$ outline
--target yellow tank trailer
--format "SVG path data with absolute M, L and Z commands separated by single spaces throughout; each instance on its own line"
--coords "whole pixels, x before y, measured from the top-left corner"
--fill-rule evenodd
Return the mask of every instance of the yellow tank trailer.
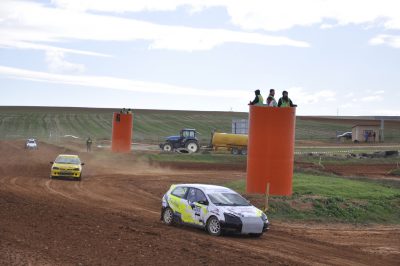
M 212 140 L 212 145 L 214 149 L 214 150 L 218 150 L 220 148 L 224 148 L 231 151 L 232 154 L 236 155 L 238 154 L 247 155 L 247 151 L 248 135 L 240 134 L 218 133 L 216 131 L 213 135 Z

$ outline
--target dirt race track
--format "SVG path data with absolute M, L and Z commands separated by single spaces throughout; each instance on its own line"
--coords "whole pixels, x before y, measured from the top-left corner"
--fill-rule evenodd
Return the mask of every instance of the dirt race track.
M 25 151 L 19 142 L 0 142 L 0 265 L 156 265 L 160 264 L 191 265 L 207 264 L 250 265 L 282 264 L 287 265 L 323 264 L 340 265 L 397 265 L 400 260 L 400 227 L 358 227 L 347 225 L 318 225 L 285 223 L 272 221 L 271 230 L 259 239 L 237 236 L 212 237 L 200 230 L 182 226 L 168 227 L 160 221 L 160 198 L 172 183 L 185 182 L 201 182 L 219 184 L 246 176 L 243 170 L 226 170 L 222 171 L 194 169 L 183 170 L 150 166 L 142 162 L 128 160 L 117 163 L 111 161 L 107 166 L 105 158 L 96 160 L 90 155 L 82 152 L 81 156 L 86 164 L 83 181 L 79 182 L 49 179 L 50 162 L 58 154 L 70 151 L 43 143 L 38 151 Z

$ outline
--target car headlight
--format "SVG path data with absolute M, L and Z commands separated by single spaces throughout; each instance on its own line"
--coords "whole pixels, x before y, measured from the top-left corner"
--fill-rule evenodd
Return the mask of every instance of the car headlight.
M 59 170 L 59 167 L 54 167 L 51 169 L 55 170 Z
M 262 213 L 261 217 L 264 222 L 268 221 L 267 216 L 266 217 L 265 213 Z
M 229 213 L 224 213 L 225 222 L 227 223 L 236 224 L 241 223 L 241 219 L 237 216 L 233 214 Z

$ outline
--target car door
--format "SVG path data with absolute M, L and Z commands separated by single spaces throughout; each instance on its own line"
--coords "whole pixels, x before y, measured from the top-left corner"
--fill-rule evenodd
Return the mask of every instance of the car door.
M 191 209 L 188 204 L 187 201 L 186 197 L 188 189 L 189 188 L 185 187 L 179 186 L 174 189 L 168 197 L 168 203 L 169 205 L 172 209 L 180 218 L 183 222 L 190 223 L 191 218 L 192 214 L 189 210 Z
M 187 195 L 187 200 L 193 223 L 193 224 L 200 225 L 204 225 L 205 223 L 205 217 L 208 211 L 207 210 L 208 203 L 207 199 L 205 195 L 200 189 L 194 188 L 190 188 Z

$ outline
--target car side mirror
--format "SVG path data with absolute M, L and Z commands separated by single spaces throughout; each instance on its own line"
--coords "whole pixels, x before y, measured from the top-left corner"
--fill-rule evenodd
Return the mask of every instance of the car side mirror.
M 85 163 L 81 163 L 82 166 L 86 164 Z
M 193 202 L 189 202 L 190 207 L 193 209 L 194 209 L 195 205 Z
M 53 164 L 55 162 L 50 162 L 50 164 Z
M 208 205 L 208 201 L 199 201 L 198 203 L 202 205 L 206 205 L 207 206 Z

